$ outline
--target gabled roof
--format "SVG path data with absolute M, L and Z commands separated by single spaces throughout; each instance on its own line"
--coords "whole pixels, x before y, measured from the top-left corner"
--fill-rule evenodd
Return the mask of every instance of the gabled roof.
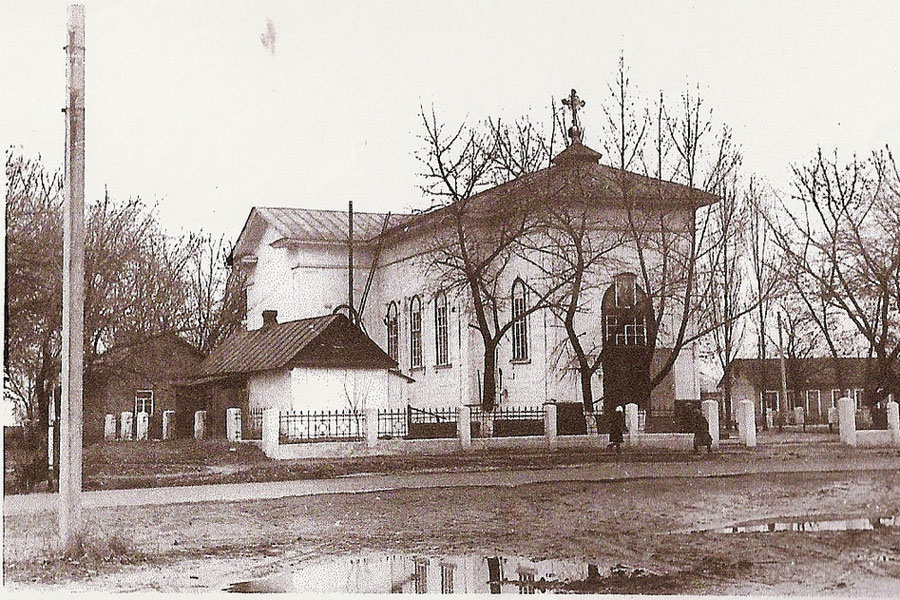
M 370 338 L 341 314 L 328 315 L 269 325 L 251 331 L 239 330 L 233 333 L 211 352 L 201 365 L 192 383 L 201 383 L 216 379 L 265 371 L 290 368 L 296 366 L 314 366 L 344 368 L 396 368 L 397 364 Z
M 480 192 L 467 200 L 474 211 L 483 210 L 489 212 L 500 203 L 520 202 L 543 196 L 557 203 L 576 196 L 603 205 L 621 205 L 624 197 L 639 206 L 654 207 L 670 206 L 695 208 L 718 202 L 718 197 L 713 194 L 676 183 L 653 178 L 598 163 L 601 154 L 579 142 L 574 142 L 555 157 L 550 166 Z M 228 261 L 246 255 L 262 233 L 264 225 L 274 228 L 283 239 L 310 242 L 346 243 L 348 236 L 348 215 L 347 211 L 321 210 L 285 207 L 253 207 Z M 391 214 L 385 235 L 389 236 L 440 221 L 449 209 L 447 205 L 421 213 L 411 214 Z M 354 212 L 354 239 L 362 243 L 374 241 L 381 235 L 385 213 Z
M 344 211 L 296 208 L 290 207 L 254 207 L 246 220 L 230 258 L 239 258 L 249 252 L 257 237 L 262 234 L 263 224 L 273 228 L 282 239 L 307 242 L 344 243 L 348 242 L 348 212 Z M 361 243 L 369 242 L 381 233 L 386 213 L 354 212 L 354 240 Z M 401 214 L 390 214 L 388 228 L 396 226 L 408 219 L 411 215 Z

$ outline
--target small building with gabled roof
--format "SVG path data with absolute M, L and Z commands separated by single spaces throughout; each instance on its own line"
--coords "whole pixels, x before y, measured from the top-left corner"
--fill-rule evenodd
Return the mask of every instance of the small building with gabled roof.
M 276 311 L 265 311 L 263 327 L 253 330 L 238 329 L 216 347 L 200 365 L 188 386 L 203 398 L 210 417 L 216 418 L 232 407 L 248 410 L 272 408 L 289 411 L 363 410 L 367 408 L 399 408 L 405 405 L 405 380 L 396 373 L 397 363 L 343 314 L 333 314 L 278 323 Z M 200 408 L 195 406 L 181 409 L 187 413 Z M 220 433 L 218 425 L 212 424 L 212 433 Z

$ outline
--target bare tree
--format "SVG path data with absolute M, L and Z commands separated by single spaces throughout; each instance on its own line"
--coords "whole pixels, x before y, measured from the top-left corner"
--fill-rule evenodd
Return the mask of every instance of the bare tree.
M 416 155 L 422 166 L 422 190 L 439 208 L 422 218 L 430 230 L 430 242 L 421 255 L 428 269 L 434 271 L 444 290 L 457 290 L 470 300 L 472 327 L 479 333 L 483 344 L 482 406 L 487 410 L 493 410 L 496 393 L 496 349 L 517 320 L 546 307 L 552 288 L 544 291 L 530 303 L 526 311 L 513 317 L 510 309 L 509 268 L 521 240 L 536 227 L 541 201 L 528 196 L 528 180 L 520 176 L 549 162 L 554 141 L 553 134 L 542 136 L 535 127 L 522 120 L 509 127 L 491 119 L 482 127 L 469 127 L 464 124 L 451 131 L 438 120 L 433 109 L 428 114 L 424 109 L 419 112 L 423 123 L 422 148 Z M 492 186 L 489 195 L 480 194 Z
M 821 294 L 822 314 L 827 317 L 829 308 L 846 319 L 865 340 L 868 353 L 876 359 L 877 367 L 871 375 L 873 389 L 897 393 L 900 389 L 895 370 L 900 349 L 900 175 L 890 148 L 886 147 L 863 160 L 855 158 L 845 164 L 840 161 L 836 152 L 827 158 L 820 148 L 809 164 L 793 167 L 793 194 L 790 200 L 781 202 L 784 218 L 773 227 L 774 239 L 788 264 Z M 819 321 L 821 331 L 828 323 L 828 318 Z M 834 340 L 829 336 L 835 356 Z M 809 312 L 818 316 L 819 310 Z

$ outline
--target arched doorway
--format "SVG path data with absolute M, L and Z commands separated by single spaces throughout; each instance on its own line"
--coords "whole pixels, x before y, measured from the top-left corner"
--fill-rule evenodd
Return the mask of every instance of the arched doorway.
M 602 359 L 604 394 L 604 411 L 612 411 L 617 406 L 634 403 L 642 410 L 650 410 L 650 368 L 652 349 L 649 343 L 655 323 L 652 307 L 643 289 L 636 284 L 636 275 L 625 273 L 617 276 L 604 294 L 602 303 L 603 337 Z

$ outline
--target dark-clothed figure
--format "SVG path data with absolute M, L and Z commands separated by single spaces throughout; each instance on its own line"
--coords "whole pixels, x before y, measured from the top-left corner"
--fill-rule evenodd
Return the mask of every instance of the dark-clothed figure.
M 625 418 L 622 406 L 618 406 L 610 415 L 609 430 L 609 437 L 610 441 L 608 448 L 615 448 L 616 453 L 620 453 L 620 447 L 623 442 L 623 436 L 625 428 Z
M 709 430 L 709 422 L 699 410 L 694 410 L 692 414 L 693 434 L 694 432 L 693 445 L 694 452 L 697 452 L 701 446 L 706 446 L 708 454 L 711 450 L 712 440 Z

